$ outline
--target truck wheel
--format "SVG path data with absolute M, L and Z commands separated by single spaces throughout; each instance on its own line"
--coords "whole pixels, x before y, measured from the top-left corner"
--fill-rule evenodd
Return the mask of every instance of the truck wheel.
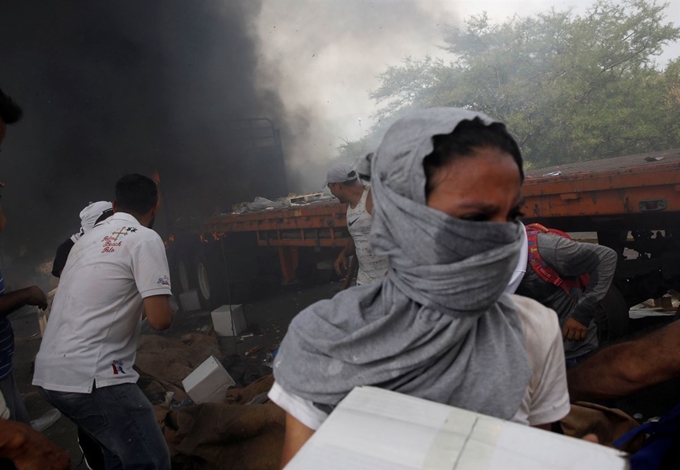
M 595 320 L 598 327 L 598 339 L 601 346 L 624 336 L 628 333 L 629 319 L 629 310 L 628 305 L 624 297 L 618 289 L 612 285 L 607 293 L 598 306 L 596 311 Z
M 204 254 L 197 255 L 195 266 L 195 277 L 197 281 L 197 290 L 200 303 L 204 309 L 213 309 L 221 305 L 224 296 L 223 292 L 225 285 L 223 269 L 218 260 L 213 260 Z
M 181 290 L 181 293 L 189 291 L 191 289 L 192 285 L 189 273 L 190 272 L 186 262 L 183 258 L 178 262 L 177 269 L 179 285 Z

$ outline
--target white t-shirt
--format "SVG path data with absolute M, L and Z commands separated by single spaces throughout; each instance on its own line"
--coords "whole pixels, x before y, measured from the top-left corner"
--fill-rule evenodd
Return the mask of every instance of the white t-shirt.
M 36 359 L 33 384 L 48 390 L 82 393 L 90 393 L 94 382 L 98 388 L 125 383 L 136 383 L 139 375 L 133 370 L 143 308 L 143 298 L 160 295 L 171 295 L 168 265 L 164 245 L 157 233 L 141 225 L 132 215 L 119 212 L 90 230 L 73 246 L 62 274 L 42 343 Z
M 532 374 L 520 407 L 511 421 L 526 425 L 541 425 L 558 421 L 569 413 L 570 405 L 566 377 L 566 372 L 562 338 L 555 312 L 528 298 L 513 295 L 511 297 L 518 310 L 523 330 L 527 355 Z M 306 426 L 316 431 L 329 415 L 314 406 L 312 402 L 301 398 L 286 391 L 275 382 L 268 396 L 271 400 Z M 501 390 L 499 392 L 499 400 L 503 399 Z

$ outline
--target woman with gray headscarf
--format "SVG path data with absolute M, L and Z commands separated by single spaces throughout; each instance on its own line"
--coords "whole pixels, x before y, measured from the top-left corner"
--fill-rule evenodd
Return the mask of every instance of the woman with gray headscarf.
M 521 151 L 503 124 L 480 113 L 455 108 L 435 108 L 415 112 L 397 121 L 387 132 L 379 148 L 361 173 L 370 173 L 374 202 L 372 248 L 376 254 L 389 257 L 390 269 L 382 283 L 354 288 L 308 307 L 293 320 L 274 364 L 275 383 L 269 397 L 288 413 L 283 458 L 284 466 L 338 403 L 356 386 L 371 385 L 525 424 L 545 427 L 570 412 L 561 337 L 555 314 L 532 300 L 504 293 L 521 253 L 524 229 L 518 221 L 523 176 Z

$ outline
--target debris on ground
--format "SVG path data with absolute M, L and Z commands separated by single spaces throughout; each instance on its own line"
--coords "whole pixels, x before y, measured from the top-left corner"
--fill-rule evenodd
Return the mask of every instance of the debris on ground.
M 135 366 L 140 375 L 139 385 L 152 403 L 171 452 L 174 468 L 186 469 L 209 468 L 256 470 L 278 469 L 285 428 L 285 412 L 267 399 L 267 394 L 274 382 L 270 367 L 262 363 L 260 355 L 271 354 L 278 346 L 254 348 L 248 358 L 233 354 L 228 356 L 221 352 L 215 335 L 193 332 L 176 339 L 153 335 L 141 335 Z M 184 388 L 188 378 L 206 368 L 207 363 L 210 370 L 192 387 L 208 389 L 215 371 L 227 373 L 239 387 L 228 389 L 221 382 L 217 384 L 208 403 L 195 404 L 187 394 L 197 397 L 190 387 Z
M 230 390 L 226 395 L 224 403 L 208 403 L 172 410 L 162 405 L 155 406 L 156 415 L 169 447 L 173 461 L 173 469 L 207 469 L 211 468 L 249 470 L 274 470 L 279 468 L 285 430 L 285 412 L 267 399 L 267 393 L 274 382 L 271 374 L 254 382 L 248 387 Z

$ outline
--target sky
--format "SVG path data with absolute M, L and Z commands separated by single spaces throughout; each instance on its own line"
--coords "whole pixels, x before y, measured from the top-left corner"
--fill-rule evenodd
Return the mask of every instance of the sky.
M 422 57 L 426 55 L 445 56 L 441 48 L 445 26 L 461 26 L 469 16 L 486 12 L 492 21 L 501 22 L 516 15 L 528 16 L 553 8 L 560 10 L 571 8 L 580 15 L 594 2 L 589 0 L 362 0 L 265 0 L 257 22 L 261 53 L 260 58 L 261 78 L 278 90 L 289 119 L 298 119 L 305 122 L 307 126 L 291 126 L 301 131 L 285 147 L 291 182 L 303 190 L 313 190 L 320 173 L 337 154 L 337 148 L 345 140 L 357 140 L 365 134 L 373 122 L 371 118 L 377 108 L 367 92 L 379 86 L 378 74 L 391 65 L 397 65 L 405 56 Z M 667 20 L 680 26 L 680 0 L 667 8 Z M 668 46 L 658 62 L 663 63 L 680 55 L 680 44 L 675 43 Z

